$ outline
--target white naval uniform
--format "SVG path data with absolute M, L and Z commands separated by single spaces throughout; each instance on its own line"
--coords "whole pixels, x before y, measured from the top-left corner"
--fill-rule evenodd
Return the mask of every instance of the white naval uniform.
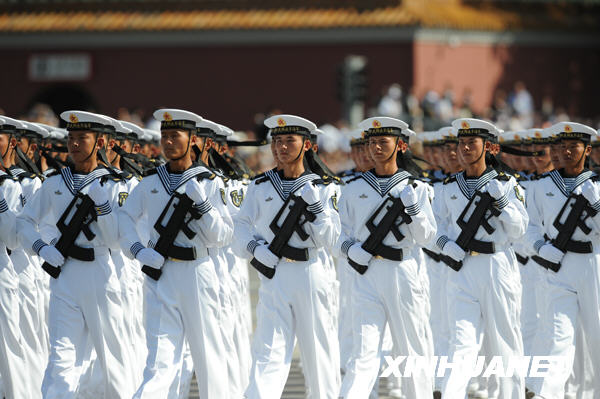
M 325 185 L 317 184 L 320 201 L 314 208 L 316 220 L 303 225 L 309 238 L 303 242 L 295 231 L 287 244 L 295 248 L 309 248 L 309 261 L 292 261 L 282 257 L 277 264 L 274 277 L 269 279 L 259 274 L 261 281 L 257 311 L 257 325 L 252 342 L 252 366 L 249 385 L 244 396 L 249 399 L 280 398 L 289 372 L 296 336 L 299 344 L 309 398 L 336 398 L 339 390 L 339 358 L 336 354 L 338 345 L 335 326 L 330 315 L 332 300 L 330 273 L 322 262 L 321 252 L 329 251 L 339 236 L 340 228 L 339 216 L 326 196 L 328 190 Z M 307 172 L 296 179 L 282 179 L 282 172 L 269 171 L 256 179 L 250 184 L 235 224 L 235 239 L 233 246 L 235 254 L 250 260 L 259 239 L 270 243 L 275 237 L 269 226 L 289 195 L 307 183 L 319 179 L 317 175 Z
M 145 313 L 148 355 L 144 372 L 144 379 L 134 398 L 178 398 L 184 343 L 186 339 L 189 344 L 200 394 L 204 398 L 227 398 L 227 372 L 219 321 L 219 283 L 213 262 L 208 254 L 208 247 L 218 248 L 228 244 L 232 240 L 233 223 L 226 209 L 222 204 L 217 183 L 208 176 L 200 181 L 206 191 L 207 199 L 196 207 L 202 215 L 199 220 L 192 220 L 188 227 L 197 234 L 190 240 L 182 231 L 177 235 L 174 244 L 181 247 L 196 247 L 196 261 L 179 261 L 167 259 L 161 269 L 163 274 L 158 281 L 145 276 Z M 153 174 L 145 177 L 130 194 L 124 206 L 119 211 L 119 225 L 121 246 L 126 254 L 129 250 L 132 257 L 144 247 L 138 231 L 148 234 L 147 246 L 152 248 L 160 236 L 153 226 L 174 192 L 184 193 L 186 183 L 200 174 L 215 176 L 202 166 L 194 166 L 179 174 L 169 173 L 167 165 L 161 165 L 155 169 Z
M 510 356 L 523 356 L 523 351 L 519 315 L 521 304 L 521 285 L 517 261 L 509 242 L 519 239 L 525 232 L 528 221 L 521 191 L 514 179 L 503 174 L 499 176 L 495 170 L 488 168 L 478 179 L 465 179 L 465 172 L 458 173 L 446 182 L 434 200 L 434 211 L 439 222 L 437 244 L 442 250 L 447 241 L 456 239 L 460 233 L 457 220 L 475 191 L 487 191 L 486 185 L 493 179 L 498 179 L 504 196 L 497 202 L 502 209 L 500 216 L 491 218 L 489 223 L 496 230 L 490 235 L 483 228 L 479 228 L 474 239 L 494 243 L 496 252 L 492 254 L 467 255 L 464 259 L 462 268 L 457 272 L 452 269 L 448 272 L 448 314 L 450 325 L 450 336 L 449 361 L 463 357 L 476 359 L 481 347 L 482 334 L 489 340 L 489 355 Z M 466 396 L 470 373 L 454 369 L 446 371 L 442 389 L 442 397 L 461 398 Z M 524 376 L 516 372 L 512 378 L 500 378 L 500 398 L 521 398 L 524 394 Z
M 563 398 L 565 385 L 573 365 L 576 342 L 576 329 L 579 322 L 589 350 L 583 355 L 589 357 L 596 374 L 592 380 L 596 396 L 600 391 L 600 379 L 597 374 L 600 369 L 600 283 L 600 212 L 598 215 L 587 220 L 585 224 L 593 230 L 587 235 L 578 227 L 570 240 L 577 241 L 591 241 L 593 248 L 593 254 L 582 254 L 567 252 L 562 259 L 558 273 L 538 266 L 542 269 L 545 306 L 540 311 L 541 327 L 534 342 L 533 355 L 564 356 L 566 360 L 566 369 L 554 368 L 547 378 L 529 378 L 528 387 L 537 394 L 548 399 Z M 585 171 L 575 178 L 565 179 L 558 171 L 554 170 L 542 176 L 529 190 L 528 209 L 530 216 L 530 223 L 525 240 L 534 254 L 545 242 L 544 234 L 551 239 L 556 237 L 558 232 L 553 223 L 570 193 L 580 194 L 586 184 L 598 185 L 597 177 L 590 171 Z M 600 210 L 600 203 L 591 204 L 595 210 Z
M 38 283 L 41 274 L 45 274 L 41 269 L 37 256 L 27 254 L 23 248 L 15 248 L 10 255 L 15 271 L 19 276 L 19 293 L 21 301 L 20 313 L 20 327 L 24 342 L 24 349 L 29 369 L 27 385 L 38 388 L 31 393 L 31 399 L 41 398 L 41 385 L 48 356 L 48 333 L 44 309 L 45 293 L 39 289 L 44 285 Z M 20 197 L 20 209 L 43 184 L 37 176 L 17 167 L 10 167 L 10 173 L 17 178 L 22 190 Z
M 51 292 L 49 314 L 50 344 L 51 349 L 42 387 L 44 398 L 72 398 L 76 395 L 82 370 L 83 352 L 87 350 L 86 340 L 91 339 L 103 371 L 104 383 L 104 398 L 126 398 L 133 394 L 133 382 L 128 367 L 130 363 L 129 350 L 121 345 L 121 338 L 124 334 L 122 321 L 121 296 L 120 288 L 108 248 L 115 245 L 118 233 L 116 216 L 108 202 L 97 209 L 97 221 L 93 221 L 88 225 L 95 237 L 90 241 L 81 233 L 74 243 L 81 247 L 93 248 L 95 260 L 88 262 L 66 257 L 60 276 L 50 281 Z M 47 243 L 53 242 L 62 235 L 55 224 L 78 191 L 85 194 L 89 185 L 96 179 L 101 179 L 103 186 L 111 193 L 114 183 L 104 177 L 109 173 L 104 167 L 99 167 L 87 175 L 73 175 L 70 168 L 63 168 L 59 174 L 49 177 L 26 205 L 17 222 L 23 247 L 36 253 Z
M 431 240 L 435 233 L 436 223 L 432 212 L 427 185 L 420 181 L 415 181 L 417 198 L 417 203 L 405 210 L 412 219 L 411 224 L 402 224 L 398 227 L 404 238 L 398 242 L 391 232 L 383 239 L 383 244 L 403 251 L 403 260 L 399 262 L 376 257 L 371 259 L 367 271 L 362 275 L 356 275 L 353 280 L 351 305 L 353 332 L 353 348 L 343 381 L 340 396 L 346 398 L 367 398 L 377 379 L 382 355 L 381 350 L 386 323 L 389 324 L 395 355 L 429 356 L 433 355 L 433 345 L 429 323 L 429 302 L 425 282 L 415 255 L 415 245 L 422 246 Z M 347 256 L 349 247 L 356 243 L 361 243 L 369 237 L 370 233 L 366 225 L 367 221 L 388 195 L 398 198 L 401 192 L 413 179 L 409 173 L 400 169 L 394 175 L 384 178 L 377 177 L 371 170 L 349 181 L 339 204 L 342 232 L 335 249 L 342 255 Z M 431 398 L 433 385 L 432 378 L 424 373 L 416 373 L 413 377 L 402 382 L 403 393 L 412 398 Z
M 0 170 L 0 189 L 2 193 L 0 200 L 0 223 L 2 227 L 0 231 L 0 372 L 3 381 L 4 394 L 7 399 L 27 398 L 33 395 L 29 391 L 34 388 L 22 382 L 28 381 L 28 368 L 25 354 L 24 341 L 20 328 L 20 318 L 19 277 L 6 250 L 20 247 L 16 234 L 16 215 L 21 207 L 20 196 L 22 192 L 19 183 L 4 172 Z

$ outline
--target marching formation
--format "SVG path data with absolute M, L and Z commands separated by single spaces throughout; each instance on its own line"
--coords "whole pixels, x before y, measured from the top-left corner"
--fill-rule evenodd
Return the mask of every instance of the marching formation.
M 297 341 L 309 398 L 376 398 L 381 369 L 394 358 L 423 359 L 430 367 L 407 362 L 395 364 L 404 377 L 390 378 L 391 396 L 408 398 L 589 398 L 600 394 L 600 176 L 588 167 L 597 156 L 598 131 L 572 121 L 522 132 L 504 132 L 485 120 L 463 118 L 438 131 L 415 134 L 403 120 L 375 116 L 362 121 L 349 141 L 355 168 L 336 175 L 318 157 L 317 126 L 305 118 L 284 114 L 265 119 L 276 168 L 253 177 L 241 160 L 227 152 L 228 146 L 259 145 L 264 143 L 227 141 L 233 130 L 183 109 L 158 109 L 154 114 L 161 132 L 146 131 L 134 124 L 82 110 L 61 113 L 66 130 L 0 116 L 0 392 L 8 399 L 33 398 L 187 398 L 194 373 L 201 398 L 281 398 Z M 539 356 L 562 361 L 542 376 L 520 366 L 485 378 L 462 366 L 483 356 L 489 366 L 491 359 L 520 359 Z M 256 270 L 260 280 L 254 332 L 249 297 L 248 266 Z M 160 150 L 150 157 L 149 142 L 160 139 Z M 422 147 L 423 159 L 412 155 L 415 145 Z

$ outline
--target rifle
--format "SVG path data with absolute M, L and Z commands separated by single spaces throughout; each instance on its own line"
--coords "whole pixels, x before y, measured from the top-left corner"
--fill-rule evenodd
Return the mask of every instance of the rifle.
M 71 257 L 78 260 L 87 261 L 93 261 L 95 258 L 93 248 L 85 248 L 75 245 L 74 242 L 82 231 L 85 235 L 87 239 L 91 241 L 95 236 L 89 228 L 89 224 L 92 220 L 96 220 L 95 206 L 93 200 L 87 195 L 78 193 L 67 207 L 57 222 L 57 227 L 61 233 L 61 236 L 55 244 L 56 249 L 66 258 Z M 61 271 L 61 267 L 56 267 L 45 261 L 42 265 L 42 269 L 47 272 L 50 276 L 57 279 Z M 73 213 L 69 221 L 66 223 L 67 217 Z
M 383 244 L 383 241 L 389 232 L 392 232 L 397 241 L 401 241 L 405 236 L 400 232 L 399 227 L 402 223 L 410 224 L 413 220 L 405 211 L 405 207 L 400 198 L 389 195 L 374 212 L 365 224 L 370 233 L 366 240 L 360 245 L 364 250 L 374 256 L 380 256 L 386 259 L 400 261 L 403 259 L 402 250 L 393 248 Z M 367 271 L 368 266 L 360 265 L 348 257 L 348 262 L 358 273 L 363 274 Z M 383 211 L 387 211 L 376 226 L 375 223 L 377 219 Z M 401 222 L 396 225 L 396 221 L 400 216 Z
M 299 196 L 290 195 L 284 203 L 272 221 L 269 227 L 275 235 L 268 247 L 270 251 L 280 258 L 284 256 L 293 260 L 300 261 L 307 261 L 309 258 L 308 249 L 304 248 L 303 249 L 291 247 L 287 244 L 294 232 L 297 232 L 302 241 L 308 240 L 309 236 L 301 226 L 308 221 L 312 222 L 316 219 L 315 215 L 307 211 L 307 203 Z M 271 280 L 275 273 L 275 269 L 267 266 L 263 264 L 254 257 L 250 263 L 258 271 Z M 286 209 L 290 209 L 280 228 L 277 224 Z M 306 219 L 300 224 L 300 219 L 303 214 Z M 288 204 L 293 200 L 293 205 Z
M 494 253 L 494 244 L 490 242 L 479 241 L 474 239 L 479 227 L 483 227 L 488 234 L 492 234 L 495 230 L 489 223 L 489 218 L 500 215 L 501 211 L 494 207 L 493 204 L 496 200 L 489 193 L 476 191 L 455 223 L 461 228 L 461 232 L 455 241 L 458 246 L 467 252 L 471 250 L 482 253 Z M 463 262 L 457 261 L 446 255 L 440 253 L 440 259 L 450 267 L 457 272 L 462 268 Z M 476 205 L 467 221 L 466 219 L 469 211 L 473 205 Z M 490 211 L 489 216 L 486 215 Z
M 592 253 L 592 248 L 591 241 L 583 242 L 570 240 L 578 226 L 587 236 L 592 230 L 586 225 L 585 220 L 591 216 L 595 216 L 597 213 L 590 205 L 583 195 L 579 194 L 571 194 L 567 199 L 553 223 L 553 225 L 558 231 L 557 236 L 551 240 L 551 244 L 564 253 L 568 251 L 579 253 Z M 545 268 L 558 272 L 562 264 L 551 262 L 535 254 L 532 259 Z M 569 205 L 571 209 L 564 222 L 560 222 Z
M 196 252 L 195 247 L 181 247 L 174 245 L 174 241 L 181 230 L 189 239 L 193 239 L 196 234 L 188 226 L 192 219 L 200 219 L 201 215 L 193 206 L 194 202 L 186 195 L 175 192 L 171 197 L 158 218 L 153 228 L 161 235 L 154 246 L 154 250 L 165 258 L 170 258 L 187 261 L 196 260 Z M 162 271 L 147 265 L 143 265 L 141 271 L 156 281 L 160 278 Z M 172 214 L 164 226 L 163 223 L 169 213 L 172 207 Z

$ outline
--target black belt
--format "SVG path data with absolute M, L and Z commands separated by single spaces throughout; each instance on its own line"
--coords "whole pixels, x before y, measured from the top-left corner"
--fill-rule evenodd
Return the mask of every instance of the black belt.
M 384 245 L 380 245 L 380 246 L 376 248 L 376 255 L 372 255 L 377 259 L 384 259 L 394 261 L 403 261 L 403 253 L 402 249 L 397 249 L 389 247 Z M 348 262 L 350 266 L 354 269 L 360 274 L 364 274 L 367 270 L 368 266 L 358 264 L 348 257 Z
M 439 262 L 441 259 L 441 255 L 429 250 L 425 248 L 422 248 L 423 252 L 427 255 L 432 259 L 437 262 Z
M 519 263 L 523 264 L 521 265 L 526 265 L 529 259 L 529 257 L 527 257 L 520 255 L 521 254 L 515 252 L 516 257 Z
M 474 239 L 469 242 L 468 247 L 469 251 L 484 254 L 492 254 L 496 252 L 495 247 L 493 242 L 489 242 L 477 240 Z
M 168 250 L 167 257 L 176 260 L 187 261 L 191 261 L 196 260 L 196 247 L 181 247 L 174 245 Z
M 94 261 L 95 257 L 94 248 L 88 248 L 80 247 L 72 244 L 68 250 L 67 256 L 77 260 L 84 261 Z
M 566 252 L 571 252 L 581 254 L 588 254 L 593 252 L 593 247 L 591 241 L 583 241 L 569 240 L 565 248 Z M 553 242 L 547 235 L 543 235 L 545 240 Z
M 281 253 L 281 257 L 296 261 L 309 261 L 309 252 L 308 248 L 298 248 L 292 247 L 286 244 L 282 248 Z

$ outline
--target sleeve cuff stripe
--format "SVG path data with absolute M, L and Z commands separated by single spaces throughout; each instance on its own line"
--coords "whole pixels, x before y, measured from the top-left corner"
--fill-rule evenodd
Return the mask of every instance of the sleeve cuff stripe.
M 0 213 L 4 213 L 5 212 L 9 209 L 5 199 L 2 199 L 0 202 Z
M 341 246 L 341 249 L 342 253 L 346 256 L 348 256 L 348 251 L 351 246 L 354 245 L 355 241 L 351 240 L 346 240 L 348 241 L 343 242 Z
M 449 240 L 449 239 L 447 236 L 443 235 L 444 236 L 440 236 L 436 242 L 436 244 L 440 249 L 442 251 L 445 245 Z
M 144 249 L 144 247 L 140 242 L 136 242 L 131 246 L 130 250 L 133 256 L 136 257 L 140 250 Z
M 206 200 L 200 204 L 194 205 L 194 208 L 202 214 L 208 213 L 212 208 L 212 205 L 209 200 Z
M 99 206 L 96 206 L 96 212 L 98 216 L 109 214 L 111 211 L 111 207 L 108 201 L 103 204 Z
M 593 209 L 597 212 L 600 212 L 600 201 L 597 201 L 595 204 L 591 205 L 592 209 Z
M 45 242 L 40 239 L 38 239 L 33 243 L 32 248 L 35 253 L 39 255 L 39 251 L 45 246 L 47 245 Z
M 253 240 L 247 244 L 247 249 L 249 253 L 253 255 L 254 253 L 255 248 L 259 245 L 257 241 Z
M 534 248 L 538 254 L 540 249 L 545 243 L 545 241 L 543 240 L 539 240 L 534 243 Z
M 316 214 L 322 212 L 323 212 L 324 209 L 322 204 L 319 202 L 316 203 L 308 206 L 307 205 L 307 210 L 314 214 Z
M 509 202 L 507 196 L 504 196 L 495 202 L 495 206 L 500 209 L 501 209 L 507 206 Z
M 414 216 L 420 212 L 420 205 L 417 203 L 415 204 L 405 208 L 406 213 L 410 216 Z

